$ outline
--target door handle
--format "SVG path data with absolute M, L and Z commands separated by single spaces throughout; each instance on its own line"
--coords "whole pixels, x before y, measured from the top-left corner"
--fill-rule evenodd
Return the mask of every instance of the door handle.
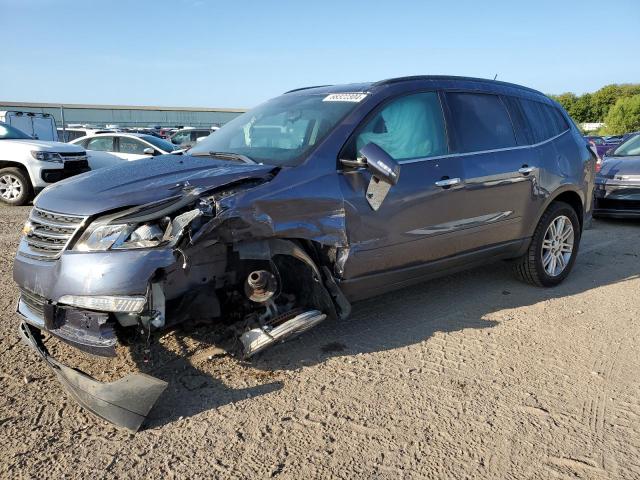
M 533 167 L 531 167 L 527 165 L 523 165 L 518 171 L 520 173 L 524 175 L 527 175 L 534 171 L 536 169 Z
M 435 182 L 435 185 L 440 187 L 447 188 L 461 183 L 461 179 L 459 178 L 444 178 L 440 180 Z

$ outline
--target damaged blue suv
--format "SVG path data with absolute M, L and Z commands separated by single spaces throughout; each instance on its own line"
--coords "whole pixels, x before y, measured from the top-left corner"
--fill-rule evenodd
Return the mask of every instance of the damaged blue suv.
M 136 431 L 167 383 L 145 375 L 131 375 L 111 383 L 102 383 L 51 358 L 42 341 L 44 331 L 81 350 L 98 355 L 113 357 L 118 339 L 131 327 L 149 333 L 192 319 L 211 319 L 235 332 L 240 356 L 247 357 L 329 318 L 347 318 L 353 302 L 449 273 L 502 259 L 511 259 L 519 277 L 537 286 L 555 286 L 569 274 L 575 260 L 583 227 L 590 219 L 596 161 L 570 118 L 556 102 L 529 88 L 502 82 L 469 78 L 426 76 L 394 79 L 373 83 L 305 88 L 288 92 L 236 118 L 183 155 L 167 155 L 93 171 L 48 187 L 37 198 L 25 227 L 14 264 L 14 279 L 21 291 L 18 307 L 22 337 L 53 370 L 68 391 L 86 408 L 112 422 Z

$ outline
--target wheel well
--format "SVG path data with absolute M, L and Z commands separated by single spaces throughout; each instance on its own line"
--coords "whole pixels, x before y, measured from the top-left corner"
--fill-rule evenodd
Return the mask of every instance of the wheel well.
M 561 201 L 570 205 L 575 211 L 578 217 L 580 224 L 581 228 L 583 227 L 584 215 L 584 209 L 582 201 L 578 193 L 574 191 L 565 191 L 553 199 L 553 202 Z
M 2 160 L 0 160 L 0 169 L 4 168 L 13 167 L 20 169 L 23 173 L 25 173 L 28 179 L 30 180 L 29 172 L 23 164 L 17 162 Z

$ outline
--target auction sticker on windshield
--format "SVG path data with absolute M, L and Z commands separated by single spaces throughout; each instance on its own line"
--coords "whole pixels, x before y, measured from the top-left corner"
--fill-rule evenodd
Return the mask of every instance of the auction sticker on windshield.
M 323 99 L 323 102 L 359 102 L 367 97 L 367 93 L 358 92 L 360 93 L 338 93 L 330 94 Z

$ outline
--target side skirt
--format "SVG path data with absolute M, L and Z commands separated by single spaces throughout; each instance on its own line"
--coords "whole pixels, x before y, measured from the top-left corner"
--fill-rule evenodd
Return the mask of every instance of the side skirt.
M 524 253 L 530 242 L 530 238 L 526 238 L 499 244 L 426 263 L 383 272 L 379 272 L 351 279 L 341 280 L 338 285 L 349 301 L 358 301 L 446 275 L 473 268 L 500 260 L 514 258 Z

